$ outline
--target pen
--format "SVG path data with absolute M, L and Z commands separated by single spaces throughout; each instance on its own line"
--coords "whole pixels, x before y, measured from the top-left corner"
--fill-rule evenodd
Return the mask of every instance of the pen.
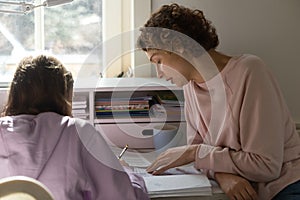
M 123 149 L 121 153 L 119 154 L 118 159 L 122 159 L 121 158 L 125 152 L 128 148 L 128 144 L 126 144 L 126 145 Z

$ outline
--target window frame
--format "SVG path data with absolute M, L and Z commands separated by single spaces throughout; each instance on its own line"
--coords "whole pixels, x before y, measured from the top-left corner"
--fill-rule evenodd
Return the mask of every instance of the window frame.
M 103 0 L 103 43 L 116 37 L 118 41 L 114 41 L 113 44 L 119 48 L 114 48 L 114 54 L 120 55 L 121 58 L 110 64 L 109 67 L 115 69 L 111 74 L 104 73 L 104 77 L 112 77 L 112 74 L 117 72 L 115 70 L 122 71 L 126 71 L 126 67 L 131 67 L 133 71 L 133 75 L 136 77 L 151 77 L 152 75 L 151 65 L 143 52 L 133 51 L 127 55 L 124 54 L 124 51 L 129 49 L 134 51 L 136 42 L 138 35 L 136 30 L 143 25 L 149 17 L 151 13 L 151 0 L 122 0 L 120 5 L 119 0 Z M 103 59 L 110 55 L 109 48 L 104 45 L 103 54 Z M 123 34 L 127 38 L 123 38 L 119 41 L 118 37 Z M 115 11 L 121 13 L 121 15 L 115 15 Z M 114 10 L 114 12 L 107 13 L 107 10 Z M 131 35 L 128 42 L 128 32 Z M 114 27 L 109 25 L 114 24 Z M 107 62 L 103 61 L 104 65 Z M 143 66 L 141 71 L 140 66 Z

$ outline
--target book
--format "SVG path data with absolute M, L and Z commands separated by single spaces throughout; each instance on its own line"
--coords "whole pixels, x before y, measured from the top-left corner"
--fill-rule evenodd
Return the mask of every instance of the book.
M 206 176 L 202 174 L 182 174 L 178 175 L 169 175 L 149 176 L 143 177 L 145 182 L 148 193 L 151 198 L 166 196 L 166 197 L 179 196 L 203 196 L 212 195 L 212 186 L 210 182 Z
M 151 198 L 166 196 L 166 197 L 179 196 L 208 196 L 212 195 L 212 186 L 209 180 L 206 175 L 202 174 L 199 170 L 195 169 L 193 165 L 184 165 L 176 168 L 172 168 L 166 171 L 161 175 L 154 175 L 147 173 L 145 168 L 141 168 L 135 167 L 133 171 L 143 177 L 149 194 Z

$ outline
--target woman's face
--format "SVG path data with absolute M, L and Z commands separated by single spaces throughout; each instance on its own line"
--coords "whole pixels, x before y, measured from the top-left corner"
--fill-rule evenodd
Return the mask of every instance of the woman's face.
M 150 50 L 146 52 L 147 56 L 150 61 L 151 62 L 156 65 L 157 75 L 160 78 L 164 78 L 168 81 L 171 81 L 174 85 L 175 83 L 178 87 L 182 87 L 195 77 L 195 73 L 198 74 L 194 67 L 191 64 L 181 57 L 174 53 L 170 53 L 165 51 L 159 50 Z

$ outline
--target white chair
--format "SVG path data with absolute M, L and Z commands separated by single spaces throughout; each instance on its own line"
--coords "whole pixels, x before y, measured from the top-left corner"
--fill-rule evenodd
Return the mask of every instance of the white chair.
M 37 180 L 35 179 L 23 176 L 11 176 L 13 177 L 9 177 L 1 179 L 0 180 L 0 200 L 54 200 L 53 196 L 47 187 Z

